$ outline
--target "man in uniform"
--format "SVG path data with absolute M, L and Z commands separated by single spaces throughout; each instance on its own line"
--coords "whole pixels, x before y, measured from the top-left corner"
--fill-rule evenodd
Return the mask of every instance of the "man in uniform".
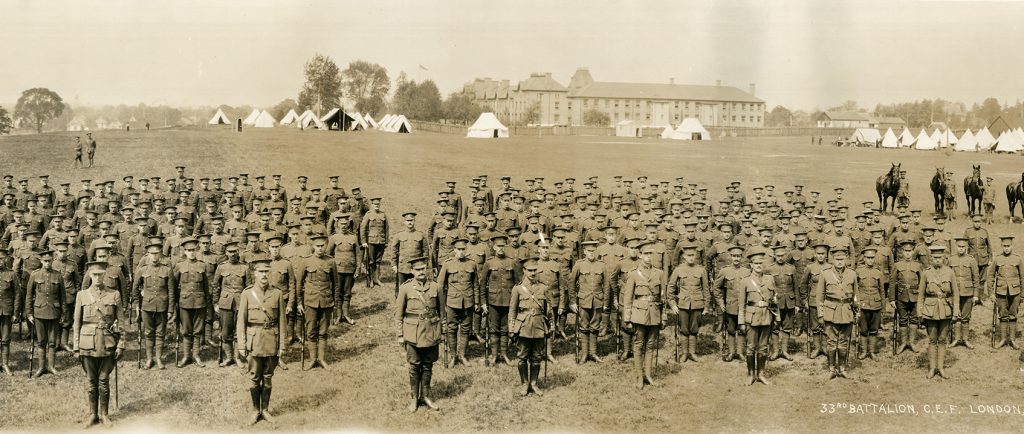
M 997 349 L 1007 345 L 1014 349 L 1018 349 L 1015 339 L 1016 335 L 1016 316 L 1020 302 L 1021 289 L 1024 284 L 1024 259 L 1013 251 L 1013 244 L 1014 236 L 1000 236 L 1002 251 L 993 257 L 986 278 L 987 285 L 992 286 L 999 317 L 999 339 L 995 346 Z
M 29 274 L 26 286 L 25 312 L 29 323 L 34 325 L 36 335 L 35 344 L 40 351 L 39 369 L 34 373 L 34 377 L 40 377 L 46 373 L 57 374 L 54 365 L 55 354 L 60 327 L 59 321 L 72 312 L 66 312 L 65 291 L 63 280 L 59 273 L 53 269 L 53 251 L 44 251 L 37 254 L 41 266 Z
M 766 268 L 766 274 L 772 276 L 779 319 L 779 324 L 773 328 L 772 333 L 775 340 L 775 349 L 770 358 L 774 361 L 780 357 L 790 361 L 793 359 L 788 352 L 789 338 L 793 335 L 794 327 L 794 319 L 800 310 L 801 301 L 798 288 L 799 277 L 794 266 L 791 262 L 792 254 L 789 247 L 784 244 L 777 244 L 772 247 L 773 263 Z
M 297 313 L 305 318 L 306 350 L 309 354 L 310 362 L 309 366 L 302 366 L 303 371 L 318 367 L 327 369 L 326 352 L 330 319 L 337 297 L 337 272 L 333 258 L 327 255 L 326 249 L 327 237 L 322 234 L 315 234 L 310 239 L 313 251 L 311 255 L 296 261 L 295 270 L 296 294 L 291 300 L 293 312 L 297 308 Z
M 123 320 L 120 316 L 121 294 L 113 288 L 106 288 L 101 282 L 106 264 L 102 262 L 89 262 L 88 269 L 91 284 L 84 290 L 77 292 L 73 315 L 73 355 L 80 360 L 89 382 L 88 395 L 91 414 L 86 424 L 86 428 L 101 423 L 107 427 L 112 424 L 108 415 L 110 388 L 109 375 L 122 355 L 125 347 L 122 328 Z
M 830 252 L 832 259 L 832 267 L 823 272 L 815 290 L 815 297 L 818 309 L 817 314 L 819 321 L 823 322 L 827 338 L 827 354 L 830 371 L 830 379 L 838 377 L 847 378 L 846 368 L 852 328 L 855 321 L 857 305 L 856 295 L 857 275 L 853 269 L 847 267 L 848 249 L 843 247 Z
M 976 293 L 978 302 L 988 296 L 984 291 L 987 282 L 985 279 L 986 274 L 991 258 L 991 248 L 988 230 L 982 226 L 982 217 L 979 213 L 971 216 L 972 221 L 972 225 L 964 230 L 964 237 L 968 239 L 968 252 L 976 261 L 980 278 L 982 279 Z
M 969 341 L 971 316 L 974 304 L 979 300 L 982 286 L 978 264 L 973 256 L 967 254 L 969 249 L 970 239 L 966 237 L 958 237 L 953 240 L 956 248 L 956 254 L 949 258 L 948 263 L 954 272 L 959 290 L 959 299 L 954 301 L 959 304 L 960 317 L 953 319 L 953 338 L 949 345 L 953 347 L 960 345 L 973 349 Z
M 756 247 L 747 252 L 747 257 L 750 262 L 750 273 L 741 279 L 734 288 L 738 293 L 738 311 L 737 320 L 742 333 L 747 338 L 746 362 L 751 385 L 757 382 L 768 385 L 762 374 L 767 362 L 772 325 L 776 317 L 777 301 L 774 276 L 764 273 L 764 261 L 769 251 L 760 247 Z
M 383 285 L 380 280 L 379 271 L 379 266 L 388 242 L 388 224 L 387 217 L 380 209 L 381 197 L 370 198 L 371 208 L 363 217 L 359 225 L 359 237 L 363 249 L 367 249 L 367 286 Z
M 404 221 L 405 229 L 399 232 L 395 235 L 391 244 L 391 255 L 392 271 L 396 273 L 396 278 L 398 282 L 403 282 L 412 278 L 411 267 L 403 258 L 410 258 L 426 256 L 429 258 L 430 253 L 429 248 L 429 243 L 425 235 L 416 229 L 415 222 L 416 213 L 410 211 L 402 214 Z M 396 285 L 396 297 L 398 287 Z
M 238 357 L 247 358 L 252 406 L 249 419 L 250 424 L 256 424 L 261 418 L 273 424 L 273 417 L 269 410 L 274 372 L 284 350 L 285 318 L 286 303 L 284 294 L 281 290 L 270 285 L 269 276 L 272 261 L 260 258 L 252 263 L 254 280 L 239 296 L 237 322 L 235 335 L 239 338 Z
M 151 369 L 155 366 L 159 369 L 164 369 L 162 362 L 162 352 L 165 335 L 169 324 L 176 324 L 177 312 L 177 306 L 176 285 L 173 280 L 173 276 L 171 267 L 159 260 L 158 256 L 162 247 L 159 243 L 151 243 L 146 246 L 148 257 L 146 263 L 135 270 L 133 285 L 133 299 L 136 304 L 137 316 L 142 320 L 145 336 L 144 346 L 146 355 L 146 359 L 143 365 L 143 369 Z M 156 358 L 154 363 L 154 349 Z
M 337 308 L 341 310 L 337 320 L 338 324 L 343 321 L 351 325 L 355 324 L 351 311 L 351 301 L 354 282 L 358 278 L 362 260 L 361 249 L 357 235 L 352 232 L 349 222 L 351 214 L 347 213 L 342 213 L 337 216 L 336 224 L 337 230 L 328 240 L 327 251 L 334 258 L 339 278 Z
M 97 145 L 95 140 L 92 136 L 92 132 L 88 133 L 86 138 L 87 146 L 87 154 L 89 163 L 88 166 L 90 168 L 94 166 L 94 157 Z
M 728 347 L 723 353 L 723 361 L 730 361 L 740 358 L 740 354 L 745 354 L 746 341 L 741 338 L 743 331 L 738 326 L 739 305 L 738 282 L 750 273 L 749 269 L 741 266 L 741 256 L 745 249 L 740 246 L 732 246 L 726 249 L 732 260 L 729 265 L 717 271 L 715 280 L 712 286 L 713 295 L 720 310 L 722 328 L 726 335 L 723 339 L 724 343 L 723 347 Z
M 512 289 L 507 317 L 501 319 L 509 323 L 509 336 L 517 342 L 518 368 L 523 389 L 520 395 L 527 396 L 531 391 L 538 396 L 544 395 L 539 386 L 541 362 L 545 356 L 545 343 L 551 336 L 550 320 L 553 316 L 549 302 L 546 297 L 545 288 L 539 284 L 537 277 L 538 265 L 535 260 L 528 260 L 524 265 L 523 280 Z
M 477 264 L 466 256 L 466 249 L 468 241 L 460 238 L 455 240 L 452 245 L 453 249 L 451 256 L 443 262 L 437 277 L 437 287 L 440 292 L 446 320 L 445 326 L 447 343 L 450 348 L 454 344 L 453 364 L 467 364 L 465 357 L 465 352 L 469 339 L 472 317 L 477 296 Z
M 476 302 L 477 310 L 487 309 L 486 315 L 488 319 L 488 336 L 491 352 L 486 356 L 485 364 L 489 366 L 493 363 L 510 363 L 507 354 L 509 347 L 509 340 L 507 316 L 512 289 L 520 278 L 519 264 L 512 258 L 508 257 L 505 253 L 508 237 L 504 235 L 498 235 L 491 239 L 494 255 L 486 261 L 480 270 L 478 298 Z
M 677 321 L 675 333 L 683 336 L 681 344 L 683 355 L 679 358 L 683 361 L 696 361 L 696 347 L 700 325 L 701 316 L 710 313 L 710 308 L 713 302 L 711 295 L 707 271 L 698 257 L 699 246 L 692 242 L 688 243 L 684 241 L 677 246 L 682 253 L 682 260 L 673 271 L 667 282 L 668 297 L 668 304 Z
M 536 287 L 534 292 L 546 300 L 550 308 L 551 330 L 557 329 L 559 325 L 558 321 L 569 302 L 562 296 L 564 290 L 564 281 L 568 278 L 569 270 L 567 263 L 550 256 L 550 245 L 547 240 L 541 239 L 536 241 L 539 257 L 533 262 L 536 267 L 534 271 Z M 558 364 L 552 354 L 552 344 L 550 339 L 546 339 L 544 352 L 546 360 Z M 532 274 L 527 269 L 526 274 Z
M 666 278 L 664 272 L 654 266 L 652 257 L 657 253 L 653 242 L 644 242 L 637 246 L 640 253 L 640 260 L 638 266 L 629 272 L 622 289 L 623 319 L 624 327 L 634 335 L 633 350 L 635 358 L 634 362 L 638 388 L 642 390 L 646 383 L 653 387 L 657 384 L 653 380 L 653 368 L 657 361 L 652 356 L 657 350 L 661 327 L 663 305 L 666 294 Z
M 937 373 L 940 377 L 949 378 L 944 371 L 943 367 L 947 345 L 950 323 L 960 315 L 959 305 L 960 297 L 957 278 L 953 270 L 945 264 L 945 246 L 937 243 L 929 248 L 932 255 L 931 266 L 923 271 L 920 280 L 920 287 L 917 297 L 916 316 L 920 317 L 926 328 L 928 337 L 928 353 L 929 371 L 927 378 L 931 378 Z
M 822 335 L 823 331 L 821 322 L 819 320 L 817 300 L 814 293 L 823 273 L 832 267 L 827 261 L 829 250 L 828 244 L 820 240 L 813 246 L 814 252 L 813 262 L 805 266 L 800 282 L 800 298 L 805 307 L 807 318 L 807 343 L 806 348 L 808 358 L 813 359 L 820 355 L 825 353 L 825 341 Z M 815 344 L 812 349 L 811 343 Z
M 431 410 L 440 410 L 429 398 L 433 365 L 438 360 L 438 346 L 441 340 L 443 316 L 440 309 L 442 302 L 436 283 L 429 279 L 429 259 L 425 257 L 408 258 L 414 277 L 401 284 L 396 301 L 396 311 L 395 318 L 398 330 L 398 342 L 405 350 L 409 369 L 410 389 L 412 401 L 407 409 L 411 412 L 415 412 L 421 403 Z
M 227 259 L 217 265 L 211 283 L 211 294 L 216 294 L 217 303 L 213 305 L 221 327 L 221 358 L 219 366 L 224 367 L 233 364 L 241 364 L 241 360 L 237 358 L 239 352 L 232 347 L 236 337 L 234 333 L 236 329 L 232 324 L 236 324 L 238 299 L 239 295 L 249 284 L 248 266 L 240 261 L 237 243 L 232 242 L 225 246 Z
M 888 275 L 877 267 L 876 255 L 879 247 L 870 245 L 864 247 L 861 251 L 863 258 L 861 265 L 855 271 L 857 277 L 856 296 L 860 310 L 859 324 L 854 325 L 859 328 L 859 353 L 856 357 L 861 360 L 867 358 L 873 359 L 877 351 L 878 338 L 877 337 L 885 307 L 885 301 L 890 298 L 886 292 L 888 284 Z
M 10 251 L 5 248 L 0 248 L 0 369 L 8 376 L 12 375 L 9 365 L 10 361 L 10 348 L 12 325 L 21 322 L 22 301 L 23 293 L 21 289 L 21 279 L 16 271 L 11 268 L 10 257 Z
M 899 316 L 899 327 L 903 336 L 899 337 L 901 341 L 898 347 L 897 353 L 901 353 L 905 350 L 916 351 L 913 345 L 916 338 L 916 329 L 919 322 L 915 314 L 917 297 L 922 268 L 920 262 L 913 260 L 913 253 L 915 246 L 915 242 L 910 240 L 902 240 L 899 245 L 900 251 L 900 259 L 894 264 L 889 281 L 896 286 L 890 293 L 892 298 L 890 303 Z
M 568 299 L 571 311 L 577 315 L 577 333 L 581 335 L 577 338 L 582 344 L 578 358 L 582 364 L 589 360 L 599 363 L 603 362 L 598 353 L 598 330 L 602 313 L 606 313 L 610 308 L 611 280 L 605 263 L 598 260 L 595 251 L 599 242 L 593 241 L 582 242 L 584 257 L 575 263 L 570 273 L 568 284 Z

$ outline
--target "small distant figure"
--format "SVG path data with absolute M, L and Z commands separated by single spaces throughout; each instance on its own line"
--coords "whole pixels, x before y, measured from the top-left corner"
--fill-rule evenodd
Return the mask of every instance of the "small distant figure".
M 130 124 L 127 124 L 126 127 L 126 132 L 130 132 Z
M 814 145 L 815 141 L 815 138 L 812 134 L 811 140 L 811 144 Z
M 80 136 L 75 136 L 75 145 L 74 143 L 75 151 L 75 158 L 73 162 L 73 168 L 83 168 L 83 146 Z
M 818 145 L 821 146 L 822 144 L 822 136 L 819 136 L 818 139 Z
M 97 145 L 96 140 L 92 137 L 92 133 L 87 133 L 87 148 L 89 164 L 88 167 L 90 168 L 94 166 L 94 158 Z
M 146 122 L 145 125 L 146 130 L 149 131 L 150 129 L 150 123 L 148 122 Z
M 993 177 L 986 177 L 986 183 L 982 186 L 983 192 L 982 206 L 983 206 L 986 224 L 992 224 L 994 212 L 996 206 L 995 201 L 995 193 L 996 189 L 992 187 Z

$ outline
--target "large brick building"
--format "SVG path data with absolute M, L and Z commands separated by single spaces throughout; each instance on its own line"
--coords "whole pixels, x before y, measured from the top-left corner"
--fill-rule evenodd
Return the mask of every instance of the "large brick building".
M 764 127 L 765 103 L 754 96 L 754 84 L 748 93 L 732 86 L 712 85 L 681 85 L 672 83 L 627 83 L 594 81 L 587 68 L 579 68 L 572 77 L 567 88 L 551 77 L 551 73 L 533 73 L 527 80 L 512 84 L 507 80 L 495 80 L 488 78 L 479 78 L 464 85 L 464 91 L 472 95 L 478 104 L 490 107 L 502 121 L 514 125 L 526 124 L 527 113 L 535 108 L 539 114 L 536 123 L 543 125 L 583 125 L 583 113 L 594 110 L 607 114 L 612 125 L 624 120 L 633 120 L 642 125 L 678 125 L 685 117 L 696 117 L 705 126 Z

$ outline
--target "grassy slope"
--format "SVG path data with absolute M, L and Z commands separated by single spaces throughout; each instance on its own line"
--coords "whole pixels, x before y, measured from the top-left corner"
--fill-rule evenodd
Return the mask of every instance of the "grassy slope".
M 688 425 L 702 431 L 819 431 L 861 423 L 883 429 L 1006 431 L 1012 429 L 1016 416 L 970 415 L 965 405 L 984 403 L 1017 404 L 1019 383 L 1016 352 L 987 350 L 988 307 L 975 312 L 978 350 L 955 350 L 948 359 L 953 380 L 925 381 L 922 356 L 905 355 L 855 366 L 852 381 L 826 383 L 822 360 L 770 363 L 769 370 L 774 387 L 745 387 L 743 365 L 712 360 L 713 342 L 701 340 L 701 365 L 660 365 L 657 376 L 662 387 L 639 393 L 632 387 L 630 366 L 614 364 L 574 366 L 571 344 L 559 344 L 560 364 L 548 366 L 550 389 L 543 399 L 516 397 L 516 372 L 511 368 L 489 369 L 479 366 L 447 371 L 437 365 L 434 385 L 443 413 L 405 415 L 407 380 L 386 302 L 391 290 L 369 292 L 359 283 L 356 288 L 360 322 L 356 327 L 334 327 L 329 371 L 297 371 L 298 350 L 287 353 L 293 368 L 275 377 L 274 407 L 278 410 L 278 426 L 288 429 L 362 428 L 379 430 L 484 431 L 516 430 L 669 431 Z M 460 137 L 426 134 L 398 135 L 373 132 L 349 134 L 274 129 L 240 134 L 207 130 L 99 133 L 98 167 L 70 172 L 71 149 L 69 133 L 0 138 L 0 171 L 21 177 L 49 173 L 55 180 L 118 179 L 124 174 L 172 176 L 175 164 L 186 164 L 193 176 L 243 173 L 284 173 L 287 187 L 299 173 L 312 176 L 311 185 L 325 185 L 327 175 L 340 174 L 344 187 L 361 186 L 368 196 L 382 195 L 392 216 L 407 208 L 429 214 L 434 194 L 449 177 L 465 183 L 474 175 L 544 176 L 548 179 L 600 175 L 606 188 L 614 175 L 673 179 L 678 176 L 707 184 L 715 193 L 729 180 L 784 186 L 801 183 L 823 189 L 845 184 L 850 204 L 874 199 L 873 180 L 895 160 L 910 172 L 913 205 L 928 210 L 931 205 L 927 184 L 937 165 L 953 170 L 959 180 L 979 161 L 1000 190 L 1020 172 L 1018 157 L 808 146 L 806 138 L 735 139 L 698 144 L 604 137 L 520 138 L 498 141 L 471 141 Z M 121 425 L 201 428 L 220 431 L 239 429 L 246 405 L 246 379 L 237 367 L 140 372 L 134 368 L 134 350 L 121 368 L 121 410 L 114 415 Z M 69 357 L 59 357 L 60 375 L 27 381 L 27 345 L 19 340 L 14 347 L 15 367 L 21 375 L 0 381 L 0 410 L 0 426 L 11 428 L 71 428 L 84 419 L 84 379 Z M 931 415 L 820 415 L 821 402 L 916 404 L 919 414 L 927 403 L 958 404 L 964 412 L 958 417 Z M 999 224 L 991 231 L 1020 233 L 1016 226 Z M 1000 192 L 998 215 L 1005 221 L 1005 199 Z M 949 229 L 962 232 L 963 222 L 955 222 Z M 474 362 L 482 349 L 470 346 Z M 216 351 L 206 350 L 206 360 L 216 359 Z M 672 352 L 665 349 L 660 356 L 667 361 Z

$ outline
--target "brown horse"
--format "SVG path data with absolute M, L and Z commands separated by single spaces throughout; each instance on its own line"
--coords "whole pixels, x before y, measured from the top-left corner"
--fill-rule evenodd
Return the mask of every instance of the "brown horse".
M 933 193 L 934 205 L 934 215 L 941 216 L 939 215 L 944 215 L 945 209 L 945 194 L 946 188 L 944 174 L 944 169 L 940 167 L 936 169 L 936 173 L 931 180 L 930 187 Z
M 1021 203 L 1022 215 L 1024 215 L 1024 173 L 1023 173 L 1020 181 L 1011 183 L 1006 186 L 1006 194 L 1008 202 L 1010 215 L 1010 222 L 1014 222 L 1014 213 L 1017 203 Z
M 901 163 L 899 164 L 892 163 L 889 172 L 877 178 L 876 183 L 876 190 L 878 197 L 880 210 L 884 213 L 888 209 L 894 212 L 896 204 L 896 199 L 899 188 L 899 176 Z
M 973 216 L 976 213 L 982 213 L 982 208 L 983 196 L 985 185 L 981 173 L 981 169 L 980 165 L 972 165 L 973 172 L 971 176 L 964 178 L 964 192 L 968 203 L 969 215 Z

